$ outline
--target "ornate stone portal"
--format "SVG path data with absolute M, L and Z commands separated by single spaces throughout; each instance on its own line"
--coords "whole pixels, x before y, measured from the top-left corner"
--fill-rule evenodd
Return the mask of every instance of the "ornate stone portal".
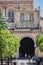
M 14 36 L 18 36 L 22 39 L 26 37 L 28 37 L 34 40 L 34 45 L 35 49 L 36 49 L 36 45 L 35 38 L 38 33 L 42 33 L 41 34 L 43 33 L 41 30 L 40 32 L 40 9 L 34 9 L 34 7 L 33 0 L 0 0 L 0 10 L 5 18 L 10 21 L 8 22 L 9 24 L 8 29 L 12 32 Z M 38 55 L 36 50 L 35 51 L 35 55 Z M 19 57 L 19 51 L 16 56 Z M 30 44 L 30 43 L 29 42 L 29 44 Z M 29 51 L 28 50 L 28 52 L 29 52 Z

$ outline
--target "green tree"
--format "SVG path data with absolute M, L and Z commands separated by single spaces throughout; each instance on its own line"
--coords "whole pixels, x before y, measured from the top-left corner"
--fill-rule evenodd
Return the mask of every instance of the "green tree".
M 40 51 L 43 52 L 43 42 L 42 42 L 39 47 Z
M 7 28 L 6 21 L 5 17 L 4 19 L 1 13 L 0 14 L 0 53 L 1 65 L 3 65 L 3 59 L 6 58 L 10 57 L 11 56 L 15 53 L 16 53 L 16 52 L 18 49 L 20 45 L 19 42 L 20 41 L 19 37 L 15 37 L 11 34 Z
M 36 36 L 36 44 L 38 48 L 39 46 L 39 48 L 42 53 L 43 49 L 43 36 L 39 34 Z
M 0 13 L 0 30 L 3 29 L 5 29 L 7 26 L 6 22 L 8 21 L 3 17 L 3 16 L 1 12 Z
M 2 53 L 0 56 L 0 58 L 10 57 L 11 56 L 16 52 L 19 47 L 19 37 L 13 37 L 11 33 L 7 30 L 1 30 L 0 33 L 1 34 L 0 37 L 0 51 L 1 49 L 0 53 Z
M 37 48 L 39 45 L 39 40 L 41 36 L 39 33 L 36 37 L 36 42 Z

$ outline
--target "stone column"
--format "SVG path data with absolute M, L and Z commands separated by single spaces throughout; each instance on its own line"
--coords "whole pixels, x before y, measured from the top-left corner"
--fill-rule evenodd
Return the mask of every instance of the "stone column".
M 6 17 L 6 4 L 4 4 L 3 7 L 3 16 Z
M 34 25 L 37 26 L 38 26 L 39 22 L 39 18 L 38 13 L 35 9 L 34 16 Z
M 19 49 L 16 54 L 16 58 L 19 58 Z
M 18 24 L 20 24 L 20 11 L 15 11 L 15 24 L 17 24 L 19 26 Z

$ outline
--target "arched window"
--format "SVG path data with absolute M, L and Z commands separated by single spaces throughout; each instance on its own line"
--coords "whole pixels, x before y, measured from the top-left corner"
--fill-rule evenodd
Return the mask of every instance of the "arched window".
M 20 16 L 20 21 L 24 21 L 24 13 L 21 13 Z
M 20 16 L 20 21 L 24 21 L 25 22 L 29 21 L 29 15 L 26 13 L 21 13 Z
M 8 19 L 10 22 L 14 22 L 14 12 L 13 11 L 9 11 L 8 14 Z
M 30 22 L 31 20 L 34 21 L 34 14 L 30 14 Z

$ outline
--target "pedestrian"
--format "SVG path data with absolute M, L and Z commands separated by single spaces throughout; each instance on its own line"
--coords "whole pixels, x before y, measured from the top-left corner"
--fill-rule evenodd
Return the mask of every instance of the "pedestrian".
M 31 58 L 29 54 L 28 57 L 29 61 Z
M 27 59 L 27 54 L 25 54 L 25 59 Z

